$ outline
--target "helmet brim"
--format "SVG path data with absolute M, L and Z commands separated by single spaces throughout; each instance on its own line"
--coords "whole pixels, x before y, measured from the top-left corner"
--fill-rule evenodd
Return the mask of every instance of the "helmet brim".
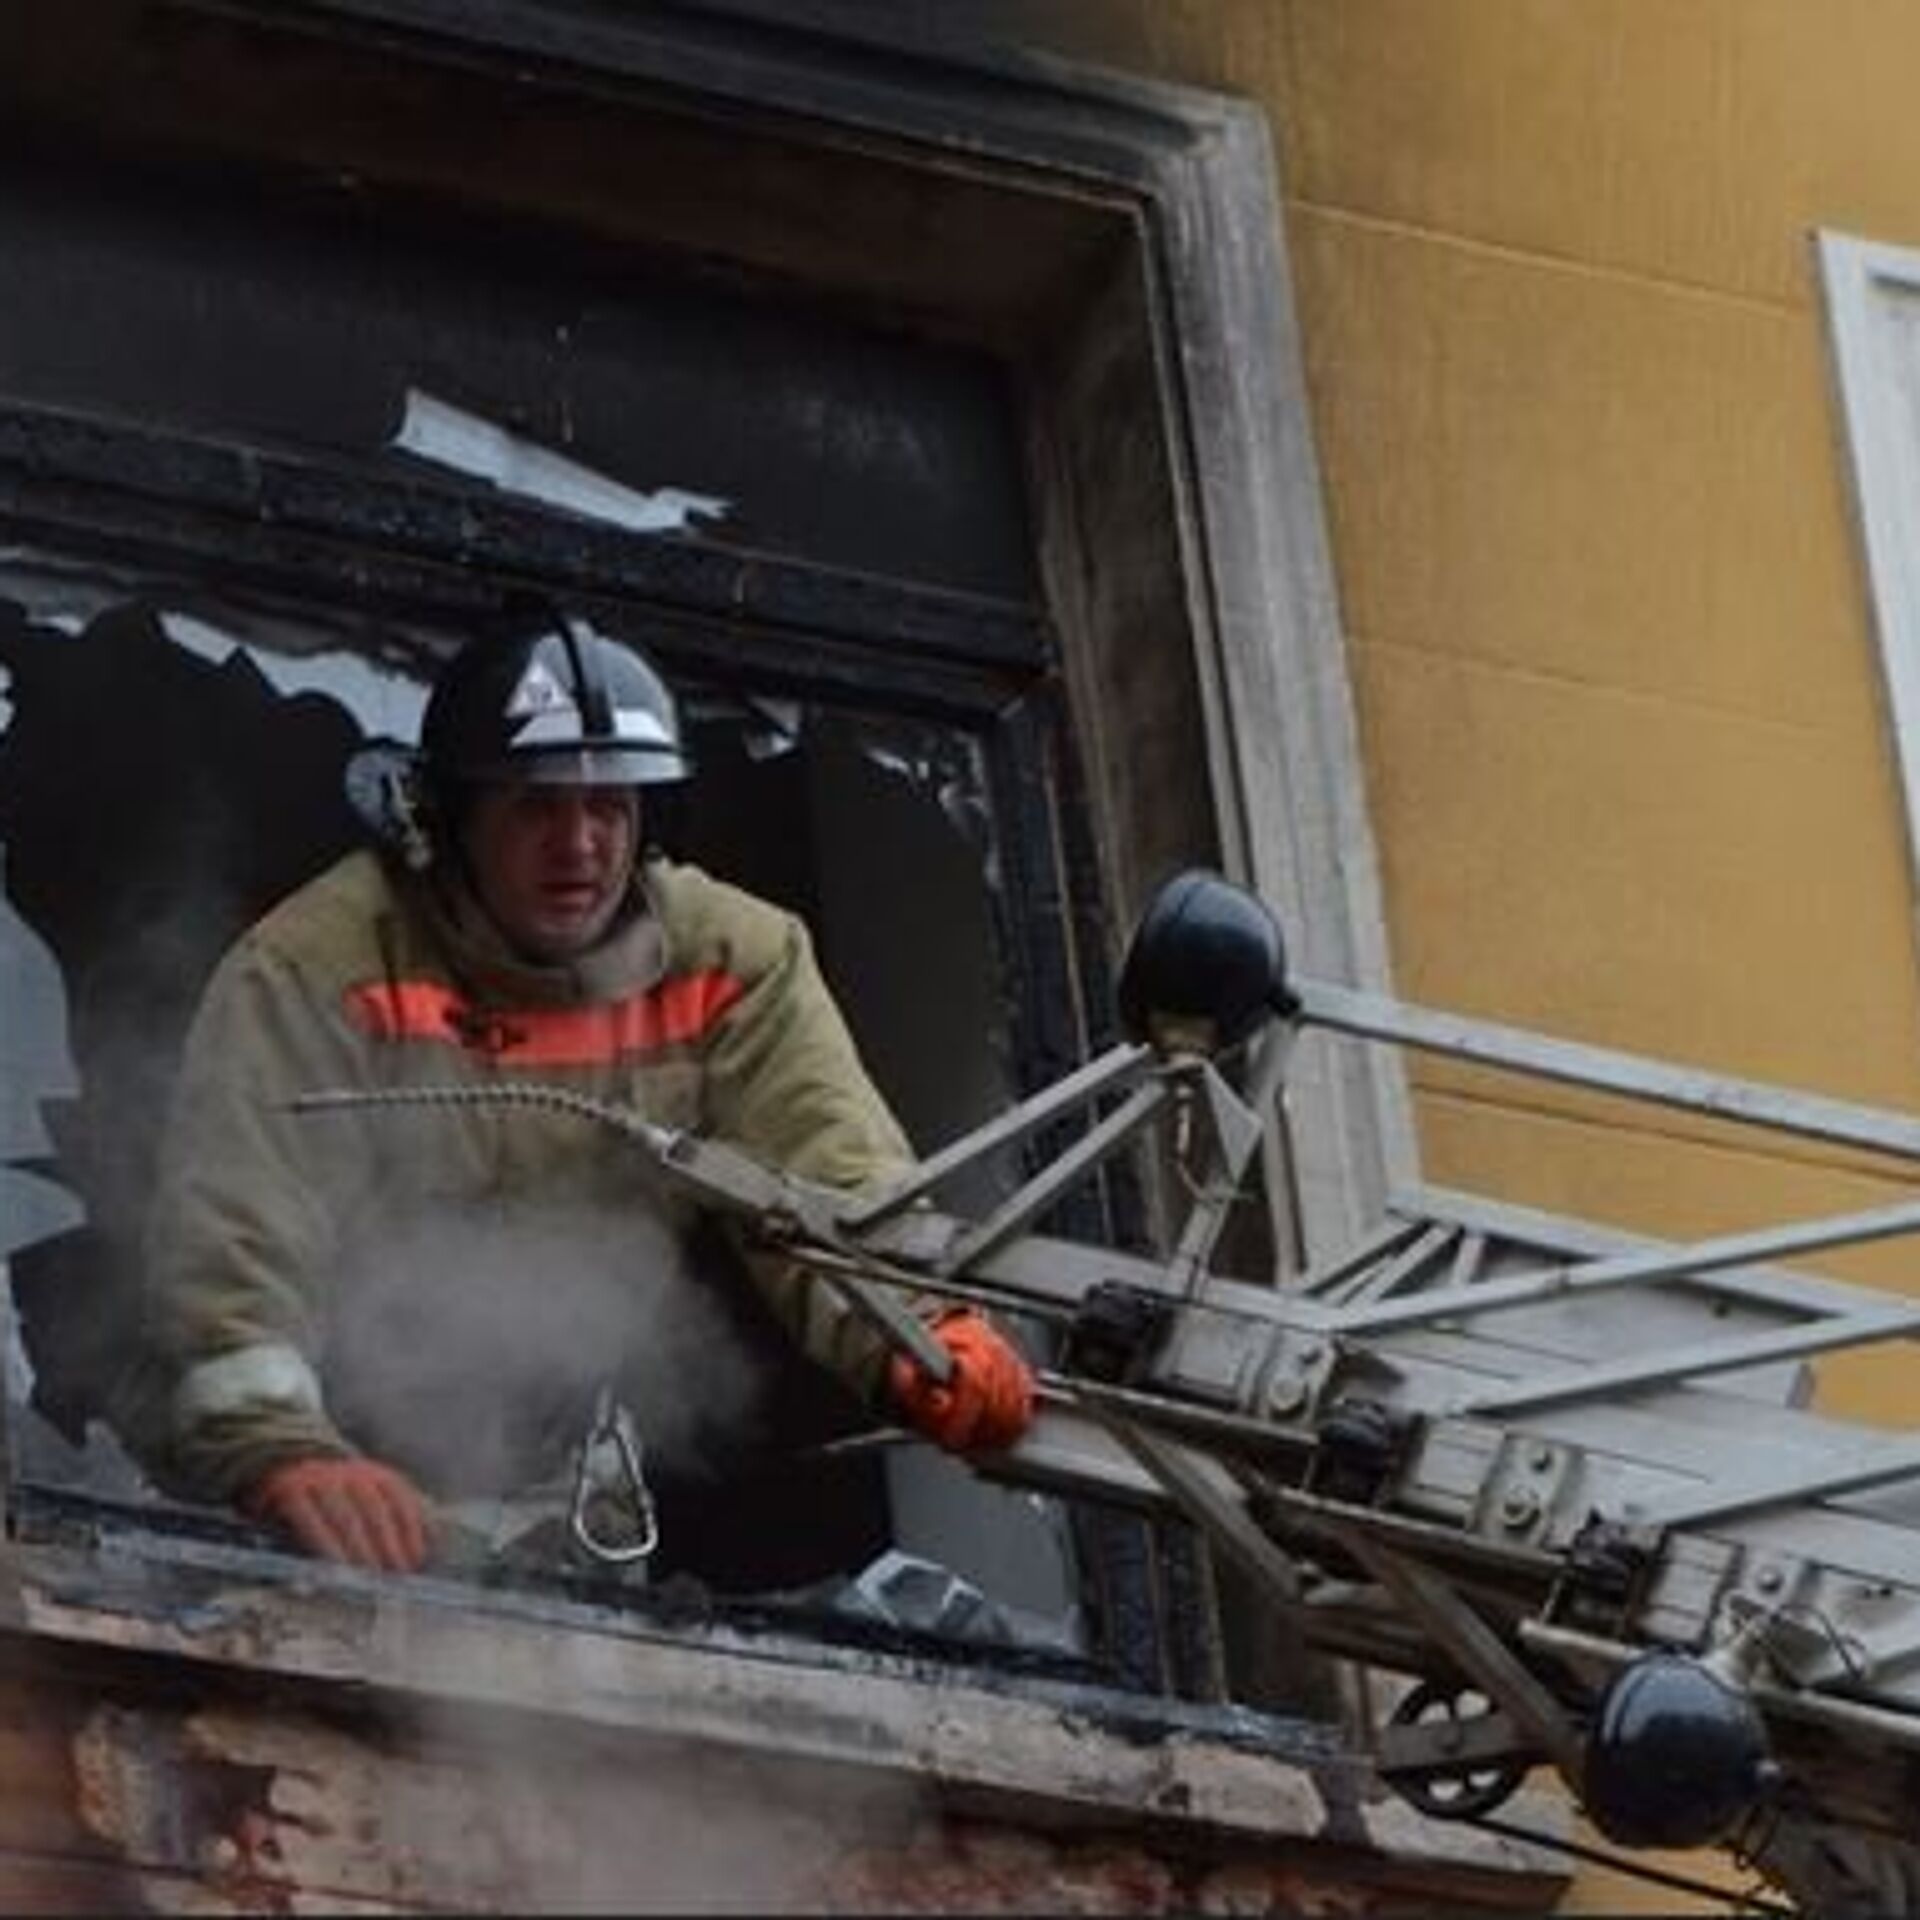
M 678 783 L 689 778 L 693 769 L 685 755 L 671 748 L 622 747 L 581 747 L 512 754 L 487 763 L 459 768 L 456 778 L 474 782 L 564 786 L 652 786 Z

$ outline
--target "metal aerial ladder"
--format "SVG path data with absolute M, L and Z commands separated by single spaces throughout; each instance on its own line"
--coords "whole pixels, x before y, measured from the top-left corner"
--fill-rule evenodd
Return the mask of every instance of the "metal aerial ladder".
M 1120 980 L 1127 1042 L 929 1158 L 889 1191 L 857 1200 L 772 1173 L 721 1143 L 659 1129 L 632 1113 L 538 1086 L 311 1095 L 302 1106 L 441 1098 L 515 1100 L 566 1108 L 627 1133 L 668 1185 L 815 1271 L 940 1378 L 950 1365 L 907 1296 L 969 1301 L 1050 1328 L 1034 1429 L 981 1469 L 1002 1480 L 1184 1517 L 1252 1578 L 1295 1643 L 1412 1678 L 1386 1724 L 1367 1732 L 1382 1777 L 1430 1814 L 1487 1820 L 1534 1766 L 1553 1766 L 1602 1832 L 1625 1848 L 1725 1846 L 1809 1912 L 1920 1915 L 1920 1441 L 1813 1414 L 1778 1386 L 1819 1353 L 1920 1336 L 1920 1305 L 1776 1266 L 1794 1255 L 1920 1231 L 1920 1200 L 1678 1245 L 1639 1243 L 1452 1194 L 1397 1196 L 1375 1231 L 1288 1284 L 1261 1286 L 1215 1274 L 1211 1256 L 1281 1100 L 1295 1040 L 1310 1029 L 1435 1053 L 1919 1162 L 1920 1120 L 1432 1012 L 1287 973 L 1278 926 L 1255 897 L 1197 871 L 1163 888 L 1141 923 Z M 1160 1258 L 1035 1233 L 1062 1196 L 1155 1129 L 1171 1145 L 1193 1201 Z M 1079 1115 L 1079 1135 L 978 1219 L 939 1209 L 946 1182 Z

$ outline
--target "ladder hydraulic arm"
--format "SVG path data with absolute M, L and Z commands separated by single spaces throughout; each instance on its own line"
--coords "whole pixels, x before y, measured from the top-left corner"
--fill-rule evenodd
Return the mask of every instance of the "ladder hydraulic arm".
M 1028 1438 L 980 1468 L 1011 1482 L 1183 1516 L 1253 1579 L 1306 1645 L 1414 1679 L 1388 1724 L 1368 1731 L 1384 1777 L 1431 1814 L 1487 1817 L 1535 1765 L 1555 1767 L 1601 1831 L 1626 1848 L 1722 1846 L 1752 1863 L 1806 1911 L 1920 1915 L 1920 1440 L 1817 1415 L 1798 1403 L 1799 1364 L 1823 1352 L 1920 1336 L 1920 1304 L 1780 1268 L 1791 1255 L 1920 1231 L 1920 1199 L 1679 1245 L 1648 1244 L 1429 1189 L 1401 1196 L 1361 1241 L 1277 1286 L 1225 1278 L 1210 1264 L 1225 1221 L 1281 1103 L 1293 1048 L 1311 1030 L 1427 1050 L 1916 1163 L 1920 1121 L 1446 1015 L 1287 974 L 1279 930 L 1261 902 L 1213 875 L 1186 873 L 1163 889 L 1140 924 L 1120 982 L 1127 1042 L 929 1158 L 889 1191 L 856 1199 L 779 1175 L 728 1147 L 559 1090 L 527 1085 L 437 1094 L 562 1106 L 628 1133 L 670 1184 L 809 1266 L 923 1365 L 946 1365 L 905 1297 L 948 1297 L 1012 1315 L 1041 1359 L 1041 1409 Z M 1062 1195 L 1150 1133 L 1168 1142 L 1192 1203 L 1160 1258 L 1037 1233 Z M 939 1208 L 948 1181 L 1078 1115 L 1080 1136 L 977 1219 Z M 436 1097 L 435 1090 L 308 1096 L 302 1106 Z

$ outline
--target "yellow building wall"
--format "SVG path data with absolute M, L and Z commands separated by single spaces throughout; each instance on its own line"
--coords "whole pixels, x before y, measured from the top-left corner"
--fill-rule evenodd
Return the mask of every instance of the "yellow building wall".
M 1060 50 L 1259 99 L 1274 128 L 1397 990 L 1423 1002 L 1863 1101 L 1920 1110 L 1920 984 L 1911 881 L 1809 236 L 1819 226 L 1920 246 L 1920 6 L 1889 0 L 1030 0 L 1009 10 Z M 1432 1179 L 1643 1230 L 1688 1236 L 1895 1198 L 1903 1188 L 1863 1158 L 1421 1064 L 1414 1080 L 1423 1163 Z M 1908 1348 L 1826 1362 L 1822 1404 L 1879 1423 L 1913 1425 L 1920 1403 Z M 1920 1295 L 1920 1248 L 1909 1242 L 1829 1257 L 1831 1272 Z M 1588 1875 L 1572 1904 L 1618 1907 L 1632 1889 Z
M 1258 98 L 1273 124 L 1398 991 L 1425 1002 L 1873 1103 L 1920 1109 L 1920 968 L 1904 832 L 1850 508 L 1809 236 L 1820 225 L 1920 246 L 1920 125 L 1901 97 L 1920 56 L 1920 8 L 1894 0 L 1111 0 L 1030 0 L 991 10 L 1061 51 Z M 1699 1233 L 1894 1191 L 1867 1161 L 1417 1064 L 1422 1151 L 1432 1177 L 1647 1230 Z M 1909 1411 L 1892 1369 L 1832 1365 L 1828 1403 L 1904 1423 Z M 1920 1292 L 1920 1248 L 1833 1256 L 1836 1272 Z

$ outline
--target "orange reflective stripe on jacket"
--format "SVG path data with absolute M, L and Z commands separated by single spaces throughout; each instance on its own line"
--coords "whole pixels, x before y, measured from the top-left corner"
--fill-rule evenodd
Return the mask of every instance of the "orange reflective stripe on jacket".
M 363 1031 L 380 1040 L 434 1042 L 510 1058 L 517 1064 L 555 1066 L 599 1064 L 701 1041 L 744 991 L 740 980 L 725 971 L 713 970 L 672 977 L 645 991 L 616 1000 L 573 1007 L 535 1007 L 503 1012 L 478 1009 L 452 985 L 432 980 L 371 981 L 347 989 L 343 998 L 349 1018 Z

